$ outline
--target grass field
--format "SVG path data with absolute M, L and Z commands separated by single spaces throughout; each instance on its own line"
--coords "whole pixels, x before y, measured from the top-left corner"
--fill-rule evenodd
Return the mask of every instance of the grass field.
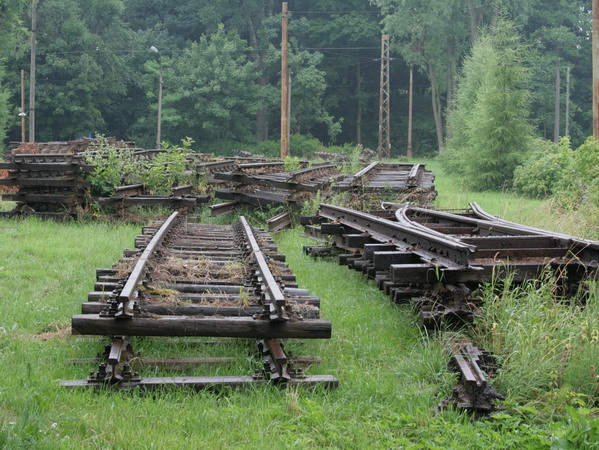
M 277 234 L 276 239 L 301 285 L 322 298 L 322 316 L 333 321 L 333 338 L 322 342 L 290 342 L 287 347 L 297 354 L 321 356 L 323 362 L 308 373 L 335 374 L 341 381 L 337 391 L 288 390 L 266 387 L 216 394 L 166 389 L 154 394 L 99 392 L 66 392 L 57 385 L 60 379 L 85 378 L 93 365 L 72 365 L 67 359 L 94 356 L 107 341 L 94 337 L 71 337 L 68 328 L 71 315 L 77 313 L 94 283 L 96 267 L 109 267 L 132 242 L 140 226 L 102 223 L 60 224 L 31 220 L 0 220 L 0 367 L 4 368 L 0 383 L 0 447 L 9 448 L 400 448 L 577 448 L 599 448 L 595 369 L 599 367 L 599 295 L 595 287 L 585 308 L 553 302 L 550 298 L 551 281 L 518 293 L 508 290 L 499 298 L 490 298 L 475 337 L 499 354 L 504 369 L 496 383 L 507 396 L 506 408 L 492 419 L 476 421 L 455 411 L 435 412 L 436 404 L 448 395 L 455 378 L 447 369 L 446 337 L 427 336 L 417 326 L 416 316 L 406 307 L 398 307 L 359 274 L 328 260 L 312 260 L 301 253 L 301 244 L 307 242 L 298 229 Z M 476 200 L 487 210 L 510 219 L 575 233 L 577 224 L 565 219 L 558 225 L 544 200 L 528 200 L 505 194 L 464 192 L 456 179 L 442 175 L 433 161 L 428 164 L 436 173 L 441 207 L 465 207 L 468 200 Z M 193 375 L 247 375 L 261 364 L 249 354 L 253 344 L 245 340 L 225 340 L 218 344 L 166 344 L 160 339 L 134 339 L 135 349 L 147 356 L 238 356 L 234 365 L 194 370 Z M 149 371 L 145 375 L 170 375 L 176 371 Z

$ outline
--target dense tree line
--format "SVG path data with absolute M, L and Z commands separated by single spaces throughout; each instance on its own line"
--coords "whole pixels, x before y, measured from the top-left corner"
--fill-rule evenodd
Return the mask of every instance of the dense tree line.
M 580 144 L 591 131 L 591 0 L 380 0 L 291 0 L 289 29 L 292 102 L 291 134 L 311 135 L 325 143 L 360 143 L 375 148 L 378 130 L 380 34 L 384 32 L 391 34 L 392 139 L 395 154 L 405 154 L 409 68 L 414 67 L 414 146 L 416 155 L 441 151 L 452 138 L 451 114 L 460 102 L 458 80 L 467 80 L 472 44 L 489 36 L 488 29 L 504 18 L 512 21 L 521 44 L 518 62 L 528 74 L 521 88 L 530 94 L 523 107 L 537 136 L 556 139 L 565 132 L 566 119 L 574 144 Z M 36 138 L 40 141 L 67 139 L 100 133 L 136 140 L 141 146 L 152 147 L 155 137 L 159 63 L 164 67 L 163 139 L 174 143 L 189 135 L 202 150 L 279 138 L 280 2 L 272 0 L 239 1 L 229 0 L 38 0 Z M 20 69 L 29 70 L 31 0 L 0 0 L 0 140 L 19 140 Z M 570 72 L 569 118 L 566 118 L 566 74 Z M 154 45 L 160 53 L 149 51 Z

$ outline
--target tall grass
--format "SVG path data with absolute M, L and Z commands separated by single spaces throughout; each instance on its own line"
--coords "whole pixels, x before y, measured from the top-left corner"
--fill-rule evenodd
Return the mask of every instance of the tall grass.
M 529 282 L 520 287 L 510 286 L 508 281 L 498 294 L 497 286 L 486 286 L 482 291 L 484 302 L 480 318 L 473 329 L 477 342 L 500 357 L 501 370 L 497 379 L 498 386 L 515 402 L 537 402 L 556 390 L 565 389 L 586 397 L 587 403 L 592 404 L 599 398 L 599 298 L 596 282 L 591 282 L 588 295 L 584 295 L 584 302 L 579 300 L 557 301 L 555 294 L 557 281 L 553 275 L 547 273 L 543 280 Z
M 477 202 L 484 209 L 490 213 L 511 221 L 562 233 L 599 240 L 599 224 L 593 223 L 591 218 L 582 210 L 566 212 L 558 206 L 557 202 L 551 198 L 532 198 L 519 195 L 512 190 L 480 192 L 469 190 L 461 177 L 444 173 L 442 163 L 437 160 L 425 160 L 426 168 L 433 171 L 436 175 L 435 184 L 438 195 L 436 202 L 437 208 L 452 209 L 462 209 L 467 207 L 469 202 Z

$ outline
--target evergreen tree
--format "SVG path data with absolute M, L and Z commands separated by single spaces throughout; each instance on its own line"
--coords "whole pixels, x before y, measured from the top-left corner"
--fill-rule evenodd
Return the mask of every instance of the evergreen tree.
M 463 75 L 458 87 L 456 108 L 450 116 L 450 124 L 453 136 L 448 143 L 448 152 L 445 160 L 449 169 L 464 174 L 469 186 L 478 189 L 496 189 L 504 187 L 511 182 L 515 167 L 520 163 L 527 152 L 533 136 L 532 127 L 528 121 L 530 94 L 525 88 L 528 72 L 524 65 L 525 51 L 521 44 L 514 23 L 500 16 L 495 27 L 479 36 L 464 64 Z

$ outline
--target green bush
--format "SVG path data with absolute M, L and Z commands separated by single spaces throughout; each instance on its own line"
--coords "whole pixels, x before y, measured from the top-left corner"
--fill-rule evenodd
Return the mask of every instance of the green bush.
M 98 136 L 98 146 L 88 150 L 83 155 L 84 161 L 88 164 L 94 165 L 95 169 L 91 172 L 89 178 L 91 182 L 91 194 L 94 196 L 111 196 L 114 192 L 115 187 L 123 185 L 128 174 L 137 174 L 143 172 L 143 162 L 134 157 L 133 150 L 126 148 L 119 148 L 110 144 L 102 136 Z
M 595 214 L 599 219 L 599 142 L 593 137 L 589 137 L 577 150 L 573 152 L 571 164 L 561 179 L 558 188 L 558 193 L 560 202 L 564 207 L 574 209 L 587 208 L 590 214 Z
M 268 140 L 269 141 L 264 141 L 257 144 L 256 147 L 258 153 L 265 156 L 276 158 L 280 156 L 280 141 L 276 141 Z
M 298 134 L 290 135 L 290 154 L 294 156 L 302 156 L 315 153 L 322 150 L 322 146 L 320 142 L 316 139 L 312 137 Z
M 570 142 L 568 138 L 562 138 L 559 146 L 549 141 L 538 139 L 533 142 L 533 149 L 528 158 L 523 165 L 517 167 L 514 172 L 514 186 L 519 193 L 534 197 L 552 195 L 557 191 L 561 180 L 565 173 L 571 165 L 572 157 L 572 152 L 570 146 Z
M 195 178 L 192 171 L 188 171 L 188 166 L 187 157 L 191 152 L 190 148 L 193 141 L 187 138 L 182 141 L 182 146 L 176 146 L 163 144 L 164 152 L 159 153 L 151 160 L 147 161 L 140 176 L 140 182 L 144 184 L 147 192 L 151 194 L 169 194 L 172 187 L 190 184 L 194 184 Z

